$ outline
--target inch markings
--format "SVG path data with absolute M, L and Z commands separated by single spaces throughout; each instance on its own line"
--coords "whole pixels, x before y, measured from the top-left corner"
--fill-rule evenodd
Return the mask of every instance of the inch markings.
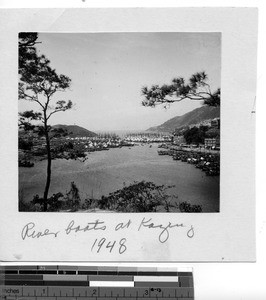
M 192 269 L 163 268 L 131 267 L 108 267 L 82 266 L 7 266 L 1 268 L 1 276 L 3 284 L 0 288 L 0 299 L 11 300 L 95 300 L 139 300 L 143 299 L 150 300 L 194 300 L 194 286 Z M 97 248 L 107 246 L 108 251 L 116 247 L 116 244 L 105 243 L 97 244 Z

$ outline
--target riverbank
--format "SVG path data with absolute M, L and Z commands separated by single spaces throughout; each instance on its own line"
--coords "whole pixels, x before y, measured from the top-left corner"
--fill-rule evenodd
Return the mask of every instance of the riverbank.
M 215 212 L 219 211 L 219 177 L 210 177 L 206 176 L 192 165 L 179 161 L 175 161 L 169 156 L 159 156 L 157 152 L 158 146 L 145 144 L 141 146 L 117 148 L 111 149 L 108 151 L 101 151 L 89 153 L 86 161 L 58 159 L 52 161 L 52 178 L 50 190 L 50 195 L 59 192 L 65 193 L 69 188 L 72 181 L 74 181 L 79 189 L 82 199 L 91 198 L 99 198 L 103 195 L 107 195 L 111 193 L 137 181 L 151 181 L 158 185 L 168 185 L 175 186 L 169 189 L 169 194 L 178 196 L 178 201 L 186 201 L 192 204 L 197 204 L 202 205 L 203 212 Z M 32 200 L 34 195 L 38 194 L 42 196 L 46 174 L 46 161 L 36 161 L 33 168 L 19 168 L 19 188 L 26 202 Z
M 197 168 L 201 170 L 208 176 L 220 176 L 220 151 L 214 151 L 210 152 L 209 150 L 203 149 L 205 150 L 192 149 L 177 147 L 165 147 L 165 150 L 158 150 L 158 155 L 167 155 L 171 156 L 175 160 L 179 160 L 193 165 Z

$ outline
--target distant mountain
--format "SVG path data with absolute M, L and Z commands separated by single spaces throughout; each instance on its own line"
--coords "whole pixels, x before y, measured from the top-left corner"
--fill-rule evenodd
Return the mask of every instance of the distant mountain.
M 82 127 L 75 125 L 66 125 L 58 124 L 51 127 L 56 128 L 61 128 L 65 130 L 67 130 L 69 137 L 93 137 L 97 136 L 97 134 Z
M 173 118 L 158 126 L 152 127 L 146 130 L 146 131 L 159 132 L 172 132 L 176 129 L 182 127 L 194 124 L 196 124 L 205 120 L 212 119 L 218 117 L 220 117 L 220 107 L 201 106 L 203 107 L 201 107 L 193 110 L 181 116 L 177 116 Z

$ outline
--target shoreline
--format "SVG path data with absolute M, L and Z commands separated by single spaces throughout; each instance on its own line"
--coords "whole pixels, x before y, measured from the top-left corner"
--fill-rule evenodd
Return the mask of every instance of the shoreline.
M 49 196 L 60 191 L 64 193 L 69 190 L 70 184 L 73 180 L 77 185 L 83 198 L 98 198 L 120 189 L 126 184 L 130 184 L 136 181 L 151 181 L 159 185 L 174 185 L 175 187 L 170 190 L 170 195 L 178 195 L 180 201 L 188 201 L 195 204 L 201 203 L 205 212 L 219 211 L 219 181 L 218 177 L 210 177 L 206 176 L 192 165 L 179 161 L 175 161 L 170 157 L 159 156 L 157 152 L 157 147 L 150 147 L 147 144 L 142 147 L 133 147 L 131 150 L 126 147 L 118 149 L 110 149 L 110 151 L 102 151 L 90 153 L 85 163 L 78 160 L 55 159 L 52 163 L 52 179 Z M 30 201 L 35 194 L 42 195 L 46 174 L 46 161 L 38 161 L 33 168 L 19 168 L 19 187 L 24 195 L 25 201 Z

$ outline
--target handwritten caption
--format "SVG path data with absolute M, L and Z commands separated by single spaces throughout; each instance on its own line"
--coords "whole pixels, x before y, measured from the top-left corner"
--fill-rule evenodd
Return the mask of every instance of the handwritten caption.
M 34 239 L 38 239 L 46 237 L 57 238 L 63 235 L 71 236 L 79 234 L 84 234 L 90 232 L 105 232 L 110 229 L 114 232 L 120 231 L 135 230 L 141 233 L 148 230 L 155 231 L 159 243 L 164 244 L 169 240 L 174 233 L 175 230 L 182 230 L 186 236 L 186 237 L 190 239 L 194 237 L 195 233 L 193 225 L 188 226 L 183 223 L 174 223 L 170 222 L 162 223 L 157 223 L 151 218 L 144 217 L 141 221 L 137 222 L 130 219 L 125 222 L 121 222 L 117 223 L 113 226 L 108 226 L 106 222 L 98 219 L 92 222 L 88 222 L 84 225 L 77 224 L 73 219 L 61 230 L 54 230 L 47 228 L 40 230 L 34 222 L 27 223 L 21 230 L 21 236 L 22 240 Z M 111 253 L 116 250 L 120 255 L 126 252 L 128 248 L 128 235 L 125 234 L 121 239 L 115 239 L 104 237 L 95 238 L 92 242 L 90 250 L 94 253 L 99 253 L 104 251 L 108 251 Z

